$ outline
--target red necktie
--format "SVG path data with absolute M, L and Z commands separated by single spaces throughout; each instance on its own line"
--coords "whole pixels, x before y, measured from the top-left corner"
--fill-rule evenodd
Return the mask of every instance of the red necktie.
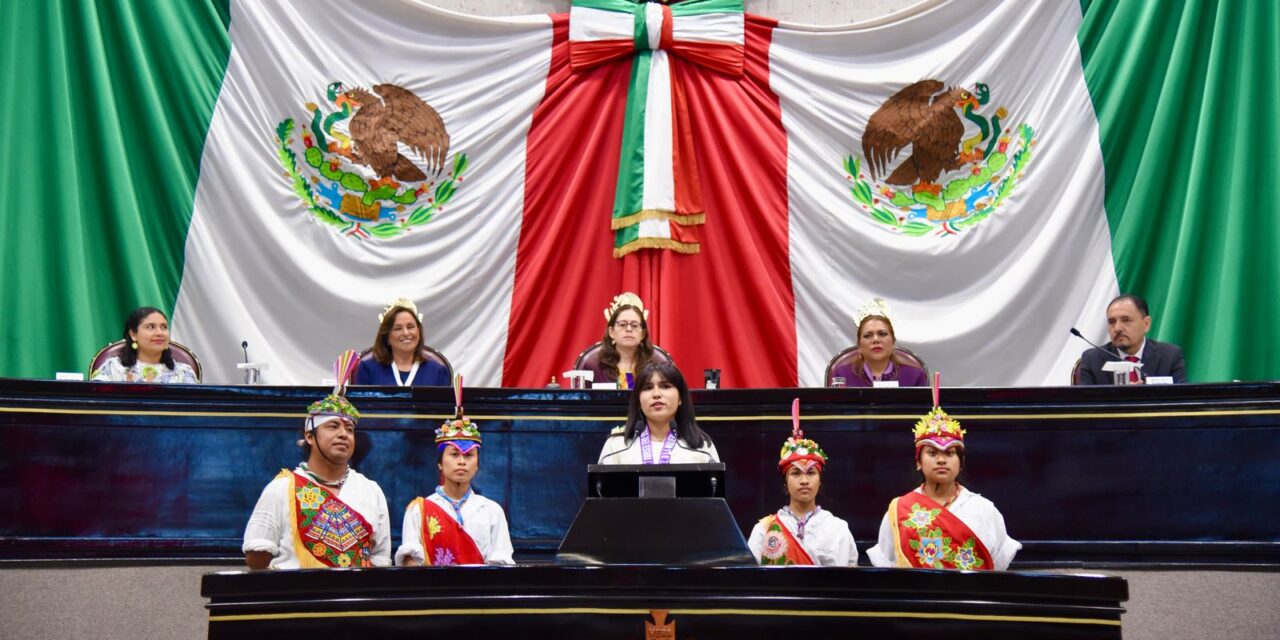
M 1132 369 L 1129 373 L 1129 383 L 1135 383 L 1139 381 L 1139 377 L 1138 373 L 1136 369 Z M 1125 357 L 1124 359 L 1129 362 L 1136 363 L 1140 360 L 1135 356 L 1130 355 Z

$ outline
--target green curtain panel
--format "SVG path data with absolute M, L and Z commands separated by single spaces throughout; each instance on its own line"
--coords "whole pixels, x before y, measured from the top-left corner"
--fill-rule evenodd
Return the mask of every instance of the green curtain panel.
M 94 350 L 120 335 L 124 316 L 135 306 L 149 305 L 172 311 L 182 274 L 184 245 L 204 141 L 230 50 L 227 0 L 137 1 L 95 0 L 43 0 L 0 2 L 0 28 L 4 33 L 0 66 L 0 254 L 0 376 L 50 378 L 56 370 L 84 371 Z
M 1280 101 L 1280 4 L 1272 0 L 1205 0 L 1166 2 L 1096 0 L 1083 2 L 1084 19 L 1079 33 L 1086 79 L 1100 126 L 1100 140 L 1106 168 L 1106 208 L 1112 233 L 1117 278 L 1122 289 L 1144 295 L 1151 304 L 1154 337 L 1184 346 L 1190 381 L 1252 380 L 1280 378 L 1280 212 L 1280 128 L 1277 107 Z

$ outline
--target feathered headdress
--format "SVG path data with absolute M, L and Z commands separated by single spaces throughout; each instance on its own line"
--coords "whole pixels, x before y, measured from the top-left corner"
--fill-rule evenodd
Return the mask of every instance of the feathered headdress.
M 455 406 L 455 414 L 454 418 L 447 420 L 436 430 L 435 440 L 439 451 L 443 452 L 446 446 L 453 446 L 463 453 L 481 446 L 481 435 L 477 425 L 465 416 L 462 404 L 462 375 L 454 376 Z
M 917 457 L 924 444 L 930 444 L 942 450 L 952 447 L 964 448 L 964 437 L 966 432 L 957 420 L 950 417 L 939 405 L 940 372 L 936 372 L 932 382 L 933 408 L 917 422 L 913 430 L 915 441 L 915 447 Z
M 611 304 L 604 311 L 604 316 L 607 322 L 613 319 L 614 314 L 621 306 L 632 306 L 638 309 L 644 319 L 648 320 L 649 311 L 645 309 L 643 303 L 637 294 L 629 292 L 625 292 L 614 297 Z
M 804 470 L 815 465 L 821 472 L 828 460 L 828 456 L 814 440 L 806 439 L 799 425 L 799 413 L 800 399 L 795 398 L 792 405 L 792 434 L 784 443 L 781 450 L 778 466 L 779 471 L 785 474 L 790 466 L 794 465 Z
M 360 415 L 357 409 L 345 396 L 346 388 L 358 366 L 359 356 L 355 350 L 346 350 L 339 355 L 334 364 L 335 384 L 331 393 L 325 397 L 311 404 L 308 408 L 308 414 L 305 430 L 310 431 L 332 418 L 347 419 L 354 423 L 359 421 Z

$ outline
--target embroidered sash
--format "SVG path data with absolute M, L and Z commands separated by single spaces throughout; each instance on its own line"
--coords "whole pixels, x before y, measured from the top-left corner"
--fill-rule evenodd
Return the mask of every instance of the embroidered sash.
M 294 534 L 295 551 L 301 568 L 349 567 L 354 566 L 371 567 L 373 527 L 358 513 L 324 487 L 297 473 L 282 470 L 281 475 L 288 474 L 291 479 L 290 502 L 295 521 Z
M 409 509 L 418 504 L 422 514 L 421 541 L 424 552 L 425 565 L 451 565 L 484 564 L 484 558 L 471 536 L 443 509 L 432 501 L 419 497 L 409 504 Z
M 995 566 L 988 550 L 968 526 L 956 516 L 925 495 L 913 491 L 892 501 L 887 512 L 893 531 L 897 567 L 974 570 L 992 570 Z
M 799 542 L 774 513 L 760 520 L 765 530 L 764 546 L 760 560 L 760 565 L 814 565 L 815 563 Z

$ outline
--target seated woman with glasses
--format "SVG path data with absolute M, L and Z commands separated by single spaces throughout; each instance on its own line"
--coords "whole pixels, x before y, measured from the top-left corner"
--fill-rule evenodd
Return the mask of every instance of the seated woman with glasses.
M 650 342 L 647 321 L 648 313 L 639 297 L 635 293 L 625 292 L 615 297 L 612 304 L 603 311 L 607 322 L 598 360 L 587 369 L 594 371 L 594 382 L 616 382 L 619 388 L 630 389 L 635 387 L 635 373 L 645 367 L 654 357 L 654 348 Z
M 654 360 L 641 369 L 631 394 L 626 424 L 612 430 L 601 451 L 598 464 L 668 464 L 720 462 L 718 453 L 709 435 L 697 426 L 689 389 L 681 372 L 671 363 Z

